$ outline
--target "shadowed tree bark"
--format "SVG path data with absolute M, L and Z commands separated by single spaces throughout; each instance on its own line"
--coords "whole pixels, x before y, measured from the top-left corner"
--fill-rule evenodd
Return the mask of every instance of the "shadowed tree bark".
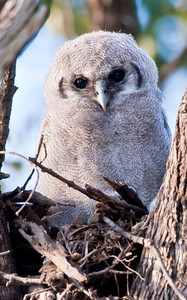
M 96 0 L 87 0 L 87 4 L 90 16 L 91 24 L 91 30 L 106 30 L 110 31 L 130 33 L 134 36 L 138 34 L 139 27 L 136 15 L 135 2 L 131 0 L 114 0 L 110 1 Z
M 1 199 L 0 200 L 0 271 L 4 271 L 11 274 L 16 272 L 15 262 L 14 258 L 11 244 L 9 238 L 8 225 L 8 221 L 6 215 L 6 208 Z M 21 295 L 19 287 L 11 286 L 0 286 L 0 299 L 12 300 L 16 300 L 21 299 Z
M 0 151 L 5 150 L 5 144 L 8 136 L 9 130 L 9 122 L 12 104 L 12 98 L 16 90 L 16 87 L 14 86 L 15 70 L 15 62 L 13 62 L 11 66 L 6 69 L 4 77 L 2 83 L 0 94 Z M 2 162 L 4 161 L 4 155 L 0 155 L 0 170 L 2 166 Z
M 170 276 L 177 287 L 187 298 L 187 276 L 186 267 L 187 245 L 186 241 L 187 203 L 187 88 L 181 102 L 178 113 L 176 125 L 176 133 L 171 148 L 169 158 L 167 164 L 167 170 L 164 181 L 158 194 L 156 206 L 149 216 L 148 225 L 148 229 L 146 233 L 146 238 L 152 239 L 162 256 L 163 261 Z M 146 279 L 143 282 L 137 275 L 135 278 L 131 290 L 132 295 L 134 300 L 147 299 L 162 300 L 179 299 L 167 281 L 162 272 L 158 263 L 150 249 L 144 248 L 140 262 L 137 271 Z
M 38 31 L 45 21 L 49 12 L 49 1 L 43 1 L 42 5 L 39 1 L 28 0 L 26 1 L 22 0 L 18 1 L 14 0 L 3 0 L 0 4 L 0 78 L 2 82 L 0 94 L 0 150 L 5 150 L 5 145 L 9 130 L 9 122 L 11 110 L 12 98 L 16 89 L 14 85 L 15 69 L 15 61 L 17 56 Z M 9 225 L 5 206 L 0 198 L 0 271 L 5 271 L 10 274 L 16 272 L 15 262 L 9 237 Z M 22 299 L 19 288 L 11 286 L 0 286 L 0 299 L 13 300 Z M 0 170 L 4 159 L 4 155 L 0 155 Z M 0 179 L 7 177 L 6 174 L 0 173 Z

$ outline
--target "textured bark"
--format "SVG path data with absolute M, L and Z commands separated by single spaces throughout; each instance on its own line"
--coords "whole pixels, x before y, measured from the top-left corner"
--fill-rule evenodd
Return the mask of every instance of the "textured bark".
M 9 122 L 12 104 L 12 98 L 16 90 L 15 85 L 14 87 L 15 69 L 15 63 L 13 63 L 5 72 L 5 73 L 4 77 L 2 81 L 2 85 L 0 95 L 0 151 L 6 150 L 5 149 L 5 144 L 8 136 L 9 130 Z M 4 159 L 4 155 L 0 155 L 0 170 Z
M 187 298 L 187 283 L 186 260 L 187 253 L 186 232 L 187 210 L 186 212 L 187 196 L 187 89 L 180 105 L 177 119 L 175 136 L 171 148 L 169 158 L 167 164 L 167 170 L 164 181 L 157 197 L 157 202 L 154 210 L 150 215 L 148 222 L 148 229 L 145 237 L 152 239 L 159 250 L 162 256 L 163 261 L 170 276 L 173 280 L 175 284 L 183 293 Z M 143 282 L 137 275 L 135 278 L 131 288 L 131 293 L 134 300 L 139 300 L 141 299 L 148 300 L 152 299 L 157 300 L 173 300 L 178 299 L 173 290 L 167 282 L 162 272 L 158 263 L 150 249 L 144 249 L 137 271 L 146 279 Z
M 0 3 L 0 78 L 4 77 L 4 71 L 16 58 L 25 46 L 33 37 L 38 31 L 41 27 L 45 21 L 48 15 L 49 11 L 50 0 L 41 1 L 35 0 L 7 0 Z
M 15 263 L 12 250 L 11 245 L 9 238 L 8 227 L 8 222 L 6 218 L 6 209 L 1 199 L 0 198 L 0 271 L 3 271 L 7 273 L 15 273 L 16 271 Z M 22 298 L 21 295 L 20 290 L 18 287 L 8 286 L 0 286 L 0 299 L 13 300 L 18 300 Z M 6 254 L 2 255 L 1 254 L 3 252 L 7 251 L 10 250 L 10 252 Z
M 90 22 L 91 30 L 99 30 L 99 29 L 118 32 L 121 31 L 121 32 L 130 33 L 136 36 L 139 30 L 139 26 L 137 21 L 135 5 L 134 1 L 130 0 L 114 0 L 110 1 L 96 0 L 87 0 L 87 3 L 90 16 Z
M 17 56 L 28 42 L 29 42 L 41 27 L 46 19 L 49 11 L 49 2 L 48 0 L 40 2 L 41 1 L 25 0 L 8 0 L 6 1 L 1 1 L 0 6 L 0 79 L 2 79 L 3 77 L 0 95 L 0 150 L 4 150 L 7 137 L 8 137 L 9 127 L 9 121 L 11 109 L 12 99 L 15 89 L 14 85 L 15 67 L 15 61 Z M 8 221 L 5 208 L 3 202 L 0 201 L 0 271 L 4 271 L 7 273 L 15 273 L 16 269 L 8 231 Z M 13 300 L 18 300 L 22 298 L 18 287 L 6 286 L 0 286 L 0 299 Z M 4 155 L 0 155 L 0 169 L 4 159 Z M 7 176 L 1 173 L 0 173 L 0 179 Z M 6 253 L 7 249 L 11 252 Z

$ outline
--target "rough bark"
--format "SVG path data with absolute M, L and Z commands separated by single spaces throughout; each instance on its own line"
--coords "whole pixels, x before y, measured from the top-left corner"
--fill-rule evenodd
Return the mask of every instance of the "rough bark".
M 4 74 L 5 69 L 13 62 L 24 47 L 38 31 L 41 27 L 45 21 L 49 12 L 49 0 L 42 1 L 32 0 L 9 0 L 3 1 L 0 5 L 0 78 L 2 78 Z
M 5 73 L 4 77 L 2 81 L 2 85 L 0 93 L 0 151 L 6 150 L 5 149 L 5 144 L 8 136 L 9 130 L 9 122 L 12 104 L 12 99 L 14 94 L 16 90 L 16 87 L 14 86 L 15 72 L 15 61 L 10 67 L 9 66 L 5 72 Z M 1 170 L 3 159 L 4 161 L 4 155 L 0 155 L 0 168 Z
M 0 200 L 0 271 L 5 271 L 10 274 L 16 272 L 15 263 L 14 259 L 8 231 L 8 222 L 6 216 L 6 209 L 1 199 Z M 0 299 L 13 300 L 17 300 L 21 299 L 21 295 L 19 287 L 7 286 L 0 286 Z
M 14 0 L 8 0 L 6 1 L 1 1 L 0 6 L 0 79 L 2 79 L 3 77 L 0 95 L 0 150 L 4 150 L 7 137 L 8 138 L 10 113 L 11 111 L 12 98 L 15 91 L 14 83 L 15 69 L 15 61 L 17 56 L 28 42 L 29 42 L 42 26 L 47 17 L 49 9 L 49 1 L 48 0 L 40 2 L 41 1 L 23 0 L 18 1 Z M 15 263 L 12 252 L 11 245 L 9 238 L 8 227 L 8 220 L 6 216 L 6 210 L 3 203 L 0 200 L 0 270 L 9 273 L 15 273 L 16 271 Z M 22 298 L 18 287 L 7 286 L 5 287 L 0 287 L 0 299 L 13 300 L 18 300 Z M 4 155 L 0 155 L 0 169 L 4 159 Z M 0 180 L 7 175 L 0 173 Z
M 187 214 L 186 210 L 187 198 L 187 89 L 186 91 L 179 108 L 176 125 L 176 133 L 171 148 L 169 158 L 167 164 L 167 171 L 162 185 L 158 195 L 156 205 L 149 217 L 148 224 L 148 229 L 145 237 L 152 239 L 159 250 L 162 256 L 163 261 L 170 276 L 173 280 L 175 284 L 183 293 L 187 298 L 187 283 L 186 260 L 187 253 L 186 232 L 186 228 Z M 146 300 L 150 299 L 159 300 L 173 300 L 178 299 L 173 290 L 168 283 L 163 274 L 158 263 L 150 249 L 144 248 L 140 262 L 137 270 L 146 281 L 142 281 L 137 275 L 135 278 L 131 288 L 131 293 L 134 300 L 138 300 L 142 299 Z
M 128 0 L 114 0 L 110 1 L 96 0 L 87 0 L 87 3 L 90 16 L 90 24 L 91 30 L 99 30 L 99 29 L 111 31 L 130 33 L 136 36 L 138 32 L 139 26 L 137 21 L 135 5 L 134 1 Z

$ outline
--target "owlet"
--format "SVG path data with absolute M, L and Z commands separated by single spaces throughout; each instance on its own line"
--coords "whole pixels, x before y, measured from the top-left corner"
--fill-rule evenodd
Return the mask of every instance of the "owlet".
M 43 164 L 68 179 L 83 187 L 88 184 L 109 194 L 114 193 L 110 186 L 104 181 L 103 177 L 107 177 L 111 180 L 125 183 L 136 191 L 143 203 L 148 207 L 157 194 L 165 172 L 166 161 L 168 157 L 171 140 L 170 131 L 162 105 L 162 96 L 157 84 L 158 80 L 158 72 L 154 62 L 147 53 L 138 47 L 132 36 L 127 34 L 99 31 L 86 34 L 67 42 L 58 50 L 45 82 L 45 97 L 48 107 L 48 111 L 41 128 L 41 133 L 44 137 L 45 151 L 43 147 L 39 157 L 39 161 L 47 154 Z M 83 220 L 87 219 L 95 202 L 70 187 L 47 174 L 41 172 L 40 177 L 38 191 L 57 202 L 64 203 L 64 209 L 61 216 L 62 223 L 69 223 L 81 211 Z

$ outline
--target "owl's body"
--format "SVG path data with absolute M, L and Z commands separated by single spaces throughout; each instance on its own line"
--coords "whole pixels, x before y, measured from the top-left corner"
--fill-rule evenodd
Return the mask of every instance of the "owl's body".
M 108 184 L 104 181 L 103 177 L 107 177 L 112 180 L 123 182 L 135 189 L 139 197 L 147 207 L 155 197 L 160 187 L 165 170 L 165 166 L 169 151 L 171 137 L 170 132 L 162 106 L 162 97 L 157 85 L 157 69 L 152 59 L 142 50 L 136 44 L 131 36 L 124 34 L 98 31 L 90 34 L 86 34 L 72 41 L 68 42 L 58 51 L 51 69 L 47 77 L 45 87 L 45 95 L 48 108 L 48 113 L 44 120 L 41 131 L 44 136 L 47 156 L 43 164 L 70 180 L 82 186 L 89 184 L 109 194 L 113 192 Z M 75 203 L 76 207 L 81 207 L 84 215 L 88 216 L 93 202 L 83 195 L 45 173 L 41 173 L 38 190 L 45 195 L 57 202 Z M 70 207 L 66 214 L 67 223 L 76 215 Z M 40 155 L 41 160 L 44 155 L 44 149 Z

